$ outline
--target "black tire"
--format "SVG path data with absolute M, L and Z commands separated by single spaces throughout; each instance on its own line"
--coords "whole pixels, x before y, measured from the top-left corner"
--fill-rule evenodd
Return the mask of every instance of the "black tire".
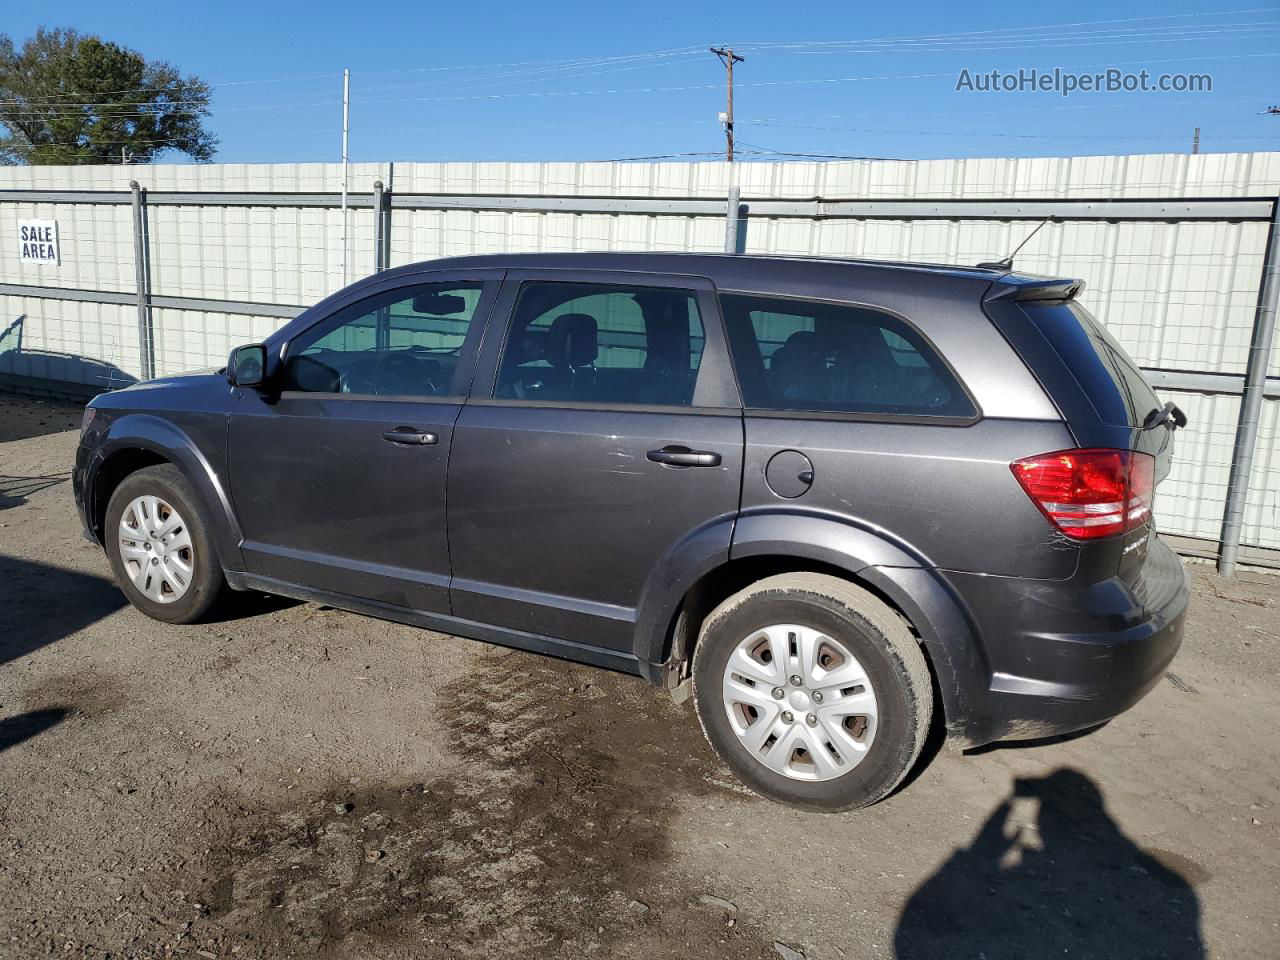
M 178 624 L 194 623 L 205 615 L 217 600 L 225 584 L 220 561 L 211 533 L 212 528 L 207 511 L 190 484 L 176 467 L 165 464 L 145 468 L 128 475 L 114 491 L 107 508 L 104 529 L 105 548 L 117 583 L 132 605 L 150 617 L 159 621 Z M 191 538 L 191 549 L 194 554 L 193 574 L 186 592 L 176 600 L 161 602 L 150 598 L 140 591 L 127 572 L 121 550 L 119 532 L 122 516 L 134 498 L 152 494 L 170 503 L 185 523 Z
M 836 577 L 813 573 L 782 574 L 762 580 L 722 602 L 703 622 L 692 663 L 693 695 L 701 727 L 714 751 L 749 789 L 765 798 L 815 812 L 837 812 L 868 806 L 886 797 L 912 769 L 924 745 L 932 716 L 933 696 L 929 667 L 916 639 L 898 614 L 870 592 Z M 844 644 L 863 667 L 873 687 L 880 712 L 875 734 L 863 759 L 844 774 L 822 781 L 798 780 L 769 769 L 745 747 L 731 726 L 722 695 L 722 681 L 730 655 L 743 639 L 766 626 L 785 623 L 808 626 Z

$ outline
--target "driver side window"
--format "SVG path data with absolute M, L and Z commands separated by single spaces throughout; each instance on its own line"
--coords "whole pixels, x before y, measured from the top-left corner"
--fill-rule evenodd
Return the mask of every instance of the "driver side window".
M 452 282 L 401 287 L 353 304 L 296 338 L 289 349 L 282 376 L 283 391 L 381 396 L 431 397 L 456 395 L 462 389 L 455 376 L 484 286 L 479 282 Z

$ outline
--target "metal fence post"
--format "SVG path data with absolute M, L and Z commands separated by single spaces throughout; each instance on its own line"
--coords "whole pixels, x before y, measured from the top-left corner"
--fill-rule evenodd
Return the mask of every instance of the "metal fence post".
M 1233 576 L 1241 537 L 1243 516 L 1247 503 L 1254 456 L 1274 336 L 1278 300 L 1280 300 L 1280 197 L 1274 204 L 1267 245 L 1236 434 L 1222 530 L 1218 569 L 1220 575 Z
M 136 180 L 130 182 L 132 208 L 136 298 L 141 379 L 146 380 L 155 378 L 154 336 L 150 308 L 150 290 L 147 251 L 145 204 L 145 192 Z
M 726 227 L 724 251 L 730 254 L 737 254 L 743 252 L 740 248 L 739 239 L 740 213 L 741 203 L 739 187 L 734 186 L 729 189 L 726 210 Z
M 384 231 L 385 227 L 384 186 L 382 180 L 376 180 L 373 185 L 374 238 L 375 248 L 374 267 L 375 273 L 383 271 L 386 267 Z

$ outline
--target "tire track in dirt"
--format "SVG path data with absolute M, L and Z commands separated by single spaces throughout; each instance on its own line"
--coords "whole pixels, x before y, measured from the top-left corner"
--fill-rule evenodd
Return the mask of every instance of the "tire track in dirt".
M 446 687 L 441 723 L 460 773 L 434 782 L 357 788 L 347 783 L 288 810 L 241 818 L 207 860 L 218 865 L 205 879 L 208 918 L 191 936 L 217 952 L 237 945 L 242 956 L 533 956 L 758 956 L 768 940 L 748 923 L 698 902 L 699 893 L 673 874 L 669 827 L 678 804 L 711 800 L 744 802 L 722 782 L 723 774 L 700 735 L 692 714 L 638 680 L 544 658 L 497 650 L 482 655 L 470 673 Z

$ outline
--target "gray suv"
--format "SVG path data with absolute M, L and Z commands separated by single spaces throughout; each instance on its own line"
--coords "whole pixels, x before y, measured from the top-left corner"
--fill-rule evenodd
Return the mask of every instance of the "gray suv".
M 409 265 L 365 279 L 302 313 L 265 342 L 236 348 L 226 370 L 163 378 L 98 397 L 87 409 L 73 479 L 87 536 L 105 547 L 117 580 L 133 605 L 156 619 L 183 624 L 203 616 L 223 588 L 264 591 L 632 673 L 693 701 L 709 742 L 745 784 L 763 796 L 812 810 L 847 810 L 883 799 L 915 765 L 933 724 L 962 746 L 1064 733 L 1094 726 L 1130 707 L 1157 683 L 1179 646 L 1189 586 L 1178 557 L 1156 536 L 1151 507 L 1182 412 L 1158 400 L 1128 356 L 1075 299 L 1081 283 L 985 268 L 771 257 L 607 253 L 468 257 Z

